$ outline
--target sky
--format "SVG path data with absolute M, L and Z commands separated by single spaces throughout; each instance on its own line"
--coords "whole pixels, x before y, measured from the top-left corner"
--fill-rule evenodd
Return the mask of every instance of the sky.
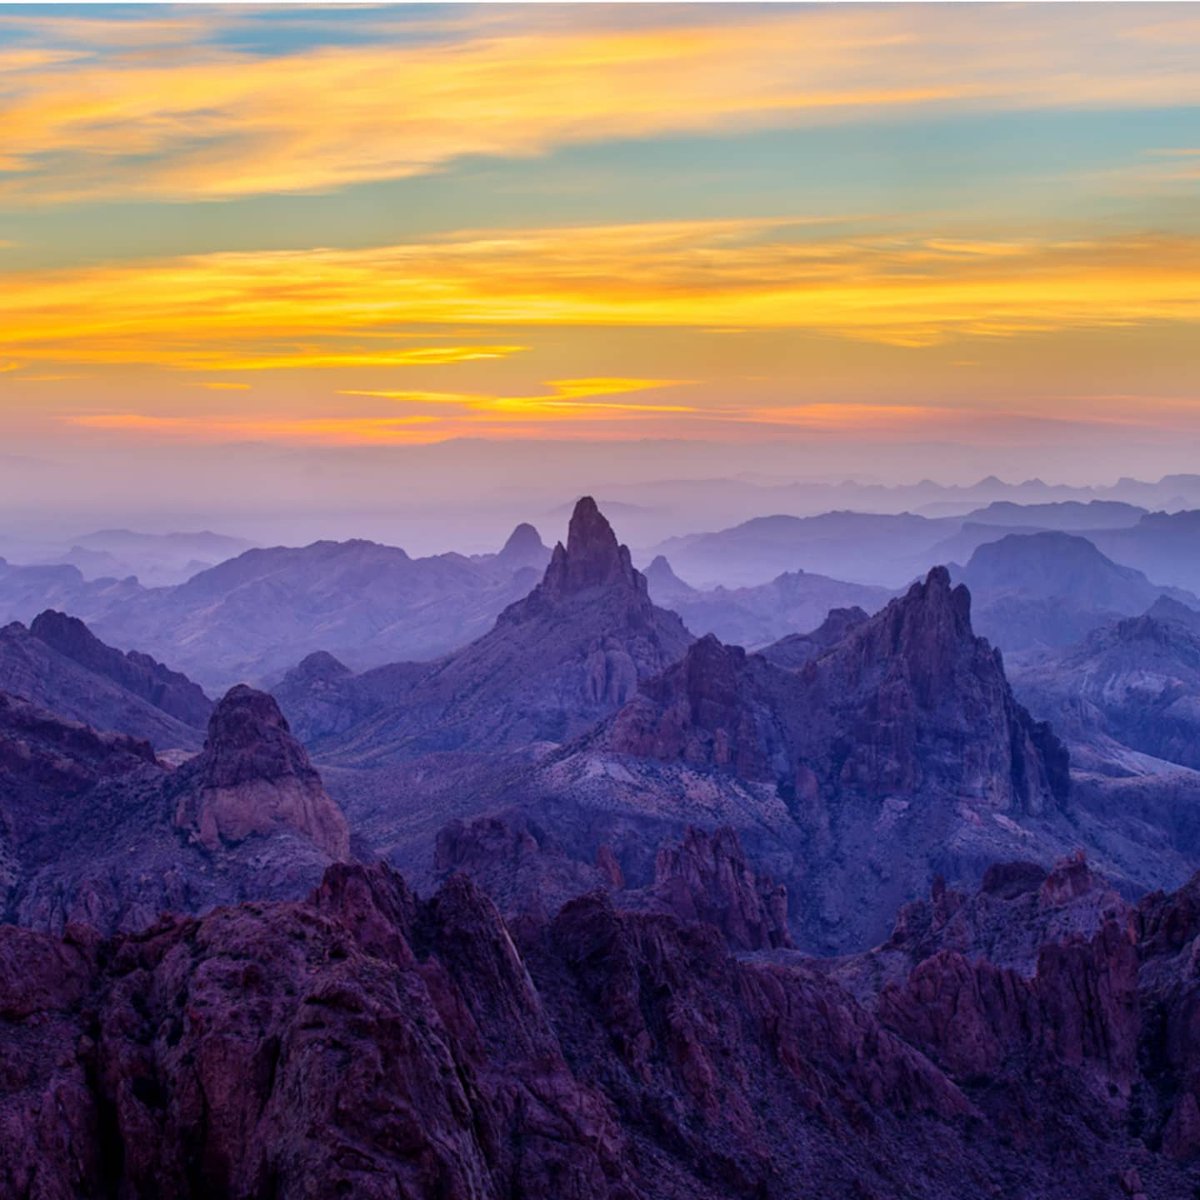
M 739 467 L 794 446 L 798 472 L 836 469 L 864 476 L 968 475 L 985 461 L 1082 477 L 1184 469 L 1200 445 L 1200 4 L 1014 5 L 0 6 L 0 442 L 11 503 L 69 469 L 78 494 L 103 492 L 106 473 L 254 448 L 267 455 L 411 449 L 463 439 L 489 447 L 499 479 L 514 445 L 594 445 L 597 464 L 652 442 L 669 477 L 673 446 L 725 446 Z

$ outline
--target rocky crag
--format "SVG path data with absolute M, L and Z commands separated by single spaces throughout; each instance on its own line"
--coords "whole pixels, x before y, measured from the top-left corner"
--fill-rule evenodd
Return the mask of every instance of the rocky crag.
M 423 901 L 388 867 L 333 866 L 307 901 L 242 904 L 199 919 L 175 916 L 106 942 L 75 926 L 63 938 L 0 927 L 0 1132 L 0 1194 L 38 1198 L 340 1196 L 392 1198 L 546 1196 L 624 1200 L 908 1196 L 947 1200 L 964 1194 L 1041 1200 L 1191 1199 L 1200 1180 L 1195 960 L 1200 924 L 1197 885 L 1132 906 L 1094 901 L 1087 864 L 1066 864 L 1059 880 L 1020 865 L 1000 871 L 981 897 L 936 892 L 924 917 L 910 911 L 889 948 L 831 965 L 782 948 L 738 955 L 714 925 L 668 911 L 635 911 L 601 889 L 568 900 L 553 916 L 509 925 L 466 875 L 455 874 Z M 1042 937 L 1033 961 L 1008 966 L 983 957 L 970 932 L 1009 923 Z M 872 973 L 879 954 L 907 961 Z
M 214 708 L 203 752 L 176 769 L 156 757 L 149 743 L 123 735 L 100 733 L 0 693 L 0 868 L 3 872 L 3 902 L 6 918 L 37 928 L 59 929 L 80 920 L 105 931 L 143 926 L 165 910 L 189 912 L 250 897 L 299 896 L 312 886 L 328 862 L 349 856 L 349 838 L 345 820 L 270 697 L 239 686 Z

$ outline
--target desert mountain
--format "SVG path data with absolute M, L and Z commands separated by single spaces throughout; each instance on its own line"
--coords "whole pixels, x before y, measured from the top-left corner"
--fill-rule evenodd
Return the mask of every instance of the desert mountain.
M 547 565 L 552 551 L 543 543 L 537 529 L 529 523 L 520 523 L 515 528 L 499 552 L 493 557 L 496 564 L 514 571 L 527 568 L 542 572 Z M 477 556 L 476 561 L 488 561 L 487 556 Z
M 692 639 L 678 616 L 653 605 L 644 579 L 590 497 L 578 501 L 570 522 L 567 544 L 557 544 L 541 582 L 527 597 L 505 608 L 489 633 L 443 660 L 422 666 L 401 664 L 336 684 L 352 706 L 368 694 L 382 703 L 380 710 L 339 738 L 334 757 L 343 763 L 373 761 L 435 751 L 515 749 L 542 742 L 562 742 L 577 735 L 633 697 L 639 682 L 659 672 L 682 656 Z M 299 727 L 319 737 L 307 696 L 300 691 L 294 674 L 281 689 L 286 712 L 296 710 Z
M 659 555 L 645 572 L 653 601 L 678 613 L 688 628 L 699 635 L 713 633 L 722 641 L 754 648 L 816 628 L 833 608 L 860 608 L 872 613 L 879 610 L 894 594 L 885 588 L 846 582 L 803 571 L 788 572 L 757 586 L 728 589 L 723 587 L 702 591 L 690 587 L 675 576 L 666 559 Z
M 1011 694 L 998 653 L 972 633 L 967 589 L 952 587 L 944 567 L 872 618 L 840 620 L 840 637 L 794 670 L 707 637 L 693 644 L 682 661 L 642 683 L 638 694 L 597 729 L 511 785 L 504 802 L 535 815 L 584 858 L 608 842 L 629 880 L 644 879 L 650 868 L 643 846 L 687 823 L 731 823 L 768 868 L 808 902 L 795 917 L 809 946 L 860 946 L 881 935 L 896 906 L 924 889 L 935 872 L 976 880 L 988 862 L 1034 844 L 1047 861 L 1070 848 L 1067 756 L 1050 729 L 1032 720 Z
M 34 927 L 59 929 L 78 919 L 104 929 L 137 928 L 165 909 L 187 912 L 251 897 L 298 896 L 311 886 L 326 864 L 349 855 L 346 822 L 270 697 L 245 687 L 232 690 L 213 710 L 203 751 L 174 770 L 157 759 L 148 743 L 119 734 L 100 733 L 0 692 L 0 862 L 4 862 L 4 908 L 9 918 Z
M 0 558 L 0 621 L 30 623 L 38 613 L 50 609 L 68 612 L 89 621 L 96 616 L 132 603 L 143 596 L 146 591 L 134 577 L 86 580 L 79 569 L 72 565 L 17 565 Z
M 1093 631 L 1082 643 L 1040 656 L 1016 673 L 1016 684 L 1024 701 L 1099 763 L 1114 757 L 1121 766 L 1121 747 L 1200 771 L 1200 613 L 1163 598 L 1145 615 L 1120 620 Z M 1186 618 L 1172 619 L 1176 609 Z
M 761 649 L 759 653 L 775 665 L 794 670 L 819 656 L 846 637 L 852 629 L 866 621 L 870 615 L 864 610 L 857 607 L 831 609 L 819 627 L 808 632 L 791 634 Z
M 671 538 L 657 546 L 653 553 L 665 555 L 674 567 L 695 584 L 707 586 L 746 587 L 766 583 L 784 573 L 800 570 L 855 582 L 895 588 L 913 576 L 913 561 L 930 563 L 930 549 L 959 527 L 956 519 L 936 520 L 908 513 L 888 514 L 853 512 L 830 512 L 810 517 L 779 515 L 758 517 L 722 531 Z
M 469 558 L 455 553 L 414 559 L 400 549 L 367 541 L 319 542 L 300 548 L 253 549 L 194 575 L 179 586 L 145 588 L 134 578 L 86 580 L 75 566 L 19 567 L 0 562 L 0 618 L 27 622 L 48 606 L 78 616 L 111 645 L 135 646 L 181 667 L 204 685 L 222 690 L 242 679 L 262 680 L 278 675 L 309 652 L 326 651 L 345 658 L 358 670 L 405 657 L 430 659 L 466 643 L 490 627 L 501 610 L 533 588 L 548 556 L 532 526 L 521 526 L 500 553 Z
M 27 629 L 17 622 L 0 629 L 0 688 L 74 721 L 143 738 L 159 749 L 198 749 L 213 704 L 197 685 L 146 655 L 135 652 L 121 653 L 98 640 L 82 621 L 51 610 L 41 613 Z
M 1190 593 L 1152 583 L 1138 570 L 1113 562 L 1087 538 L 1060 532 L 1046 531 L 1027 535 L 1009 535 L 978 548 L 960 575 L 976 599 L 976 623 L 982 632 L 1006 651 L 1071 644 L 1115 617 L 1141 614 L 1164 593 L 1178 600 L 1200 604 Z
M 1133 526 L 1148 513 L 1146 509 L 1133 504 L 1113 500 L 1069 501 L 1024 504 L 1008 500 L 998 500 L 967 513 L 963 517 L 964 522 L 1010 527 L 1024 526 L 1030 528 L 1064 531 L 1083 531 L 1109 529 Z
M 86 579 L 137 577 L 142 584 L 152 587 L 171 586 L 181 583 L 201 571 L 250 549 L 253 543 L 241 538 L 205 531 L 152 534 L 126 529 L 105 529 L 86 534 L 72 541 L 70 547 L 45 557 L 45 563 L 65 563 L 78 567 Z
M 456 553 L 414 560 L 401 549 L 364 541 L 314 543 L 308 547 L 252 550 L 196 576 L 178 588 L 150 593 L 123 611 L 105 613 L 96 628 L 118 643 L 129 642 L 138 628 L 147 647 L 179 646 L 175 661 L 202 680 L 225 684 L 236 678 L 259 679 L 284 669 L 306 653 L 321 650 L 348 657 L 360 668 L 407 656 L 431 658 L 463 643 L 487 628 L 504 605 L 527 592 L 536 578 L 531 568 L 505 565 L 498 556 L 478 563 Z
M 1200 591 L 1200 510 L 1193 502 L 1189 511 L 1148 513 L 1133 527 L 1098 532 L 1092 535 L 1097 546 L 1118 561 L 1139 569 L 1152 578 L 1194 592 Z

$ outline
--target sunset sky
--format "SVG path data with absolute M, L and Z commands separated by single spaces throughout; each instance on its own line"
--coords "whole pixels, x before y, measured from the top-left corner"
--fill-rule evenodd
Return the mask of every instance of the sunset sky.
M 1085 439 L 1116 448 L 1129 439 L 1175 449 L 1200 442 L 1200 5 L 1066 5 L 1015 6 L 0 7 L 0 439 L 13 454 L 69 443 L 94 447 L 251 442 L 289 446 L 430 443 L 452 438 L 781 440 L 827 438 L 999 445 Z

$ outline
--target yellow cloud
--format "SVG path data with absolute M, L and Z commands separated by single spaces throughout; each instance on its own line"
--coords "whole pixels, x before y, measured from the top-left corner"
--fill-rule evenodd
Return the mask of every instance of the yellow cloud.
M 1134 6 L 1049 7 L 1041 9 L 901 5 L 878 8 L 783 8 L 762 13 L 721 6 L 685 18 L 654 10 L 618 29 L 579 9 L 568 25 L 531 7 L 473 25 L 446 13 L 439 36 L 406 41 L 380 17 L 378 37 L 363 45 L 307 47 L 264 56 L 193 37 L 193 18 L 29 21 L 49 46 L 13 53 L 0 112 L 4 133 L 0 169 L 12 173 L 0 193 L 35 203 L 103 196 L 211 197 L 334 189 L 358 182 L 427 173 L 465 155 L 529 156 L 581 141 L 803 124 L 924 107 L 946 111 L 1043 107 L 1191 105 L 1200 102 L 1194 22 L 1147 25 Z M 81 45 L 99 50 L 73 63 Z
M 498 232 L 476 231 L 414 243 L 349 250 L 225 253 L 88 268 L 10 273 L 0 299 L 0 354 L 27 362 L 155 365 L 205 373 L 335 367 L 423 367 L 508 357 L 526 348 L 510 341 L 470 343 L 460 335 L 432 345 L 411 345 L 415 328 L 522 327 L 526 338 L 539 326 L 788 329 L 902 346 L 927 346 L 962 337 L 1004 338 L 1067 330 L 1200 321 L 1200 237 L 1131 236 L 1081 241 L 930 238 L 922 235 L 821 236 L 783 220 L 673 222 Z
M 534 419 L 548 417 L 586 416 L 606 412 L 631 414 L 696 413 L 692 405 L 612 401 L 605 397 L 640 392 L 679 385 L 685 381 L 656 379 L 586 378 L 549 381 L 550 396 L 517 396 L 401 390 L 342 389 L 340 395 L 386 399 L 421 405 L 450 405 L 477 412 L 497 412 L 514 419 Z

